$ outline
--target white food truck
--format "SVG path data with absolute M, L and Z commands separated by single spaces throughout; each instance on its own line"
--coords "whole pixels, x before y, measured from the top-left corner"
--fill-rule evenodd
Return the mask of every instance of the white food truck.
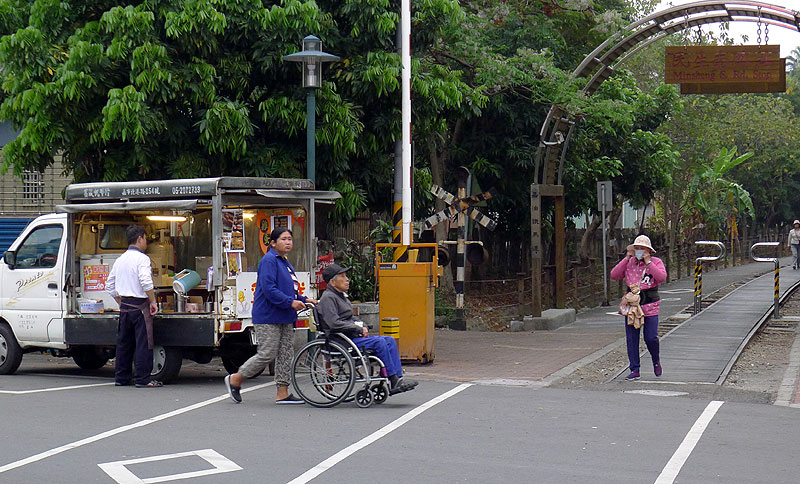
M 153 279 L 160 310 L 154 319 L 154 379 L 169 381 L 177 376 L 184 358 L 206 364 L 219 354 L 226 369 L 232 373 L 256 351 L 251 316 L 258 263 L 266 250 L 271 229 L 286 226 L 293 231 L 294 247 L 288 257 L 298 273 L 304 295 L 316 297 L 316 260 L 315 214 L 318 203 L 331 203 L 341 196 L 337 192 L 317 191 L 310 180 L 292 179 L 223 177 L 217 178 L 75 184 L 66 187 L 66 204 L 32 221 L 5 253 L 0 268 L 0 374 L 15 373 L 25 352 L 47 351 L 56 356 L 70 357 L 83 369 L 98 369 L 114 356 L 119 307 L 105 290 L 105 282 L 115 259 L 126 250 L 125 229 L 133 223 L 144 226 L 148 235 L 148 250 L 153 266 Z M 304 342 L 307 332 L 302 320 L 297 322 L 296 341 Z

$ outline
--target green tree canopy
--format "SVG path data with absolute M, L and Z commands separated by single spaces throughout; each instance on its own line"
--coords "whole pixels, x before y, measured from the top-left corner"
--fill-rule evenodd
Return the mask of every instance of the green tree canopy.
M 323 39 L 325 49 L 342 57 L 342 62 L 325 65 L 324 85 L 317 92 L 318 186 L 342 190 L 349 206 L 339 208 L 342 216 L 385 196 L 391 186 L 393 141 L 400 134 L 399 59 L 394 41 L 398 19 L 397 6 L 387 0 L 348 0 L 341 2 L 234 0 L 148 0 L 123 7 L 111 1 L 63 2 L 55 0 L 0 0 L 0 63 L 3 77 L 0 119 L 12 121 L 22 132 L 3 149 L 4 167 L 18 173 L 25 169 L 43 169 L 59 153 L 77 181 L 147 179 L 228 175 L 302 177 L 305 171 L 305 101 L 297 65 L 282 61 L 281 56 L 298 51 L 301 38 L 312 33 Z M 467 103 L 480 106 L 483 101 L 461 78 L 459 72 L 415 58 L 413 91 L 417 105 L 437 108 L 415 114 L 425 116 Z M 425 52 L 441 38 L 441 31 L 460 20 L 461 10 L 453 0 L 414 1 L 414 48 Z M 435 126 L 435 122 L 422 118 L 422 126 Z

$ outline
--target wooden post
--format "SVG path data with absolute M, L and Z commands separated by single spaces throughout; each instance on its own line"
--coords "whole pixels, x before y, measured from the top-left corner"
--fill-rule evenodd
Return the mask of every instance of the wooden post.
M 532 314 L 535 318 L 542 315 L 542 264 L 541 219 L 541 196 L 539 184 L 531 184 L 531 241 L 532 295 Z
M 555 238 L 555 247 L 556 285 L 555 308 L 565 308 L 566 297 L 565 276 L 566 269 L 565 250 L 566 241 L 565 220 L 565 200 L 563 194 L 563 187 L 561 187 L 562 194 L 555 197 L 555 212 L 554 216 Z

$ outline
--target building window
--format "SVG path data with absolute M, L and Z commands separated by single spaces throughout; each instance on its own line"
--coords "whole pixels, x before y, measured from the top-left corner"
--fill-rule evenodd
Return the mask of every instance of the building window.
M 44 177 L 42 172 L 24 171 L 22 176 L 23 180 L 23 200 L 25 205 L 41 205 L 44 201 Z

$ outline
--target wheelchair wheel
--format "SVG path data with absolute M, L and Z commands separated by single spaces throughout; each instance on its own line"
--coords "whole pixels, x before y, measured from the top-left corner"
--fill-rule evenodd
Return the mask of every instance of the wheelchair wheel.
M 298 352 L 293 361 L 292 383 L 299 396 L 306 402 L 317 407 L 331 407 L 338 404 L 350 396 L 356 381 L 353 360 L 346 348 L 334 341 L 316 340 L 307 344 Z
M 384 403 L 388 398 L 389 392 L 386 386 L 382 382 L 381 384 L 373 385 L 371 389 L 375 403 L 380 404 Z
M 369 389 L 364 388 L 358 391 L 355 398 L 357 406 L 361 408 L 367 408 L 372 404 L 373 400 L 373 396 Z

